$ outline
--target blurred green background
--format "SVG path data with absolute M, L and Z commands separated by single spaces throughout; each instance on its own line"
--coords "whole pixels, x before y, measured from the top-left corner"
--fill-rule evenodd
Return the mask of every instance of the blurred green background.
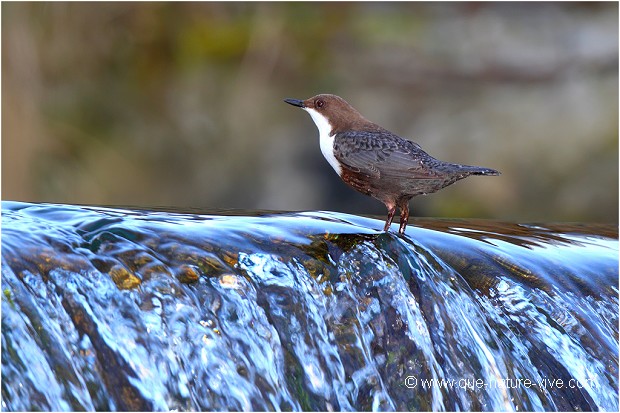
M 324 92 L 341 95 L 370 119 L 415 142 L 439 159 L 500 169 L 502 177 L 472 177 L 430 196 L 413 199 L 412 216 L 480 217 L 524 221 L 618 221 L 618 2 L 594 3 L 2 3 L 2 199 L 116 205 L 293 210 L 323 209 L 362 214 L 386 214 L 383 204 L 352 191 L 342 183 L 320 154 L 317 130 L 307 114 L 282 102 L 282 98 L 305 98 Z

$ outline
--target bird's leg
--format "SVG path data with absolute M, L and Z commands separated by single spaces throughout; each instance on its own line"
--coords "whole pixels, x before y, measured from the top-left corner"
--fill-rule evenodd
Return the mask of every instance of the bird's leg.
M 400 222 L 399 233 L 404 235 L 406 226 L 407 226 L 409 214 L 409 204 L 408 200 L 406 200 L 399 203 L 399 207 L 401 211 L 400 218 Z
M 391 204 L 386 203 L 386 205 L 388 209 L 388 214 L 386 222 L 384 227 L 384 231 L 387 232 L 389 229 L 396 211 L 396 206 L 397 205 L 389 203 Z

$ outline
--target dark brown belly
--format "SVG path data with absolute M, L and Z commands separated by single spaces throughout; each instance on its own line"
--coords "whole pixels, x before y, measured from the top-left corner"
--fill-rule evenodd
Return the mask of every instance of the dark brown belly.
M 410 198 L 414 196 L 432 193 L 449 185 L 465 177 L 467 175 L 454 175 L 431 177 L 423 179 L 397 179 L 386 177 L 374 176 L 364 173 L 355 171 L 347 168 L 343 168 L 341 177 L 343 181 L 356 190 L 362 193 L 376 198 L 382 200 L 392 200 L 402 198 Z

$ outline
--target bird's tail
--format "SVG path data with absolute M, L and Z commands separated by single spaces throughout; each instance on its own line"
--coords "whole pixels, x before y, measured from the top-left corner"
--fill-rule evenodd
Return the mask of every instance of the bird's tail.
M 479 167 L 475 166 L 471 166 L 467 168 L 472 175 L 478 175 L 495 176 L 500 175 L 502 174 L 498 171 L 490 168 Z
M 493 176 L 502 175 L 499 171 L 489 168 L 474 166 L 451 163 L 445 163 L 445 162 L 436 168 L 442 170 L 449 174 L 459 175 L 463 177 L 474 175 L 480 175 Z

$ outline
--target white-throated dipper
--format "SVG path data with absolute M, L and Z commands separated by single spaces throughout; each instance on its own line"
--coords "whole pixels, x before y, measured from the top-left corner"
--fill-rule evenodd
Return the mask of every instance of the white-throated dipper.
M 389 211 L 383 231 L 388 231 L 397 207 L 401 210 L 399 233 L 404 234 L 409 214 L 409 200 L 414 196 L 432 193 L 470 175 L 500 175 L 498 171 L 487 168 L 450 163 L 438 160 L 426 153 L 418 144 L 402 138 L 366 119 L 346 101 L 338 96 L 330 94 L 321 94 L 305 100 L 285 99 L 286 103 L 302 108 L 310 114 L 319 131 L 321 151 L 328 162 L 343 180 L 347 184 L 361 193 L 371 196 L 383 202 Z

